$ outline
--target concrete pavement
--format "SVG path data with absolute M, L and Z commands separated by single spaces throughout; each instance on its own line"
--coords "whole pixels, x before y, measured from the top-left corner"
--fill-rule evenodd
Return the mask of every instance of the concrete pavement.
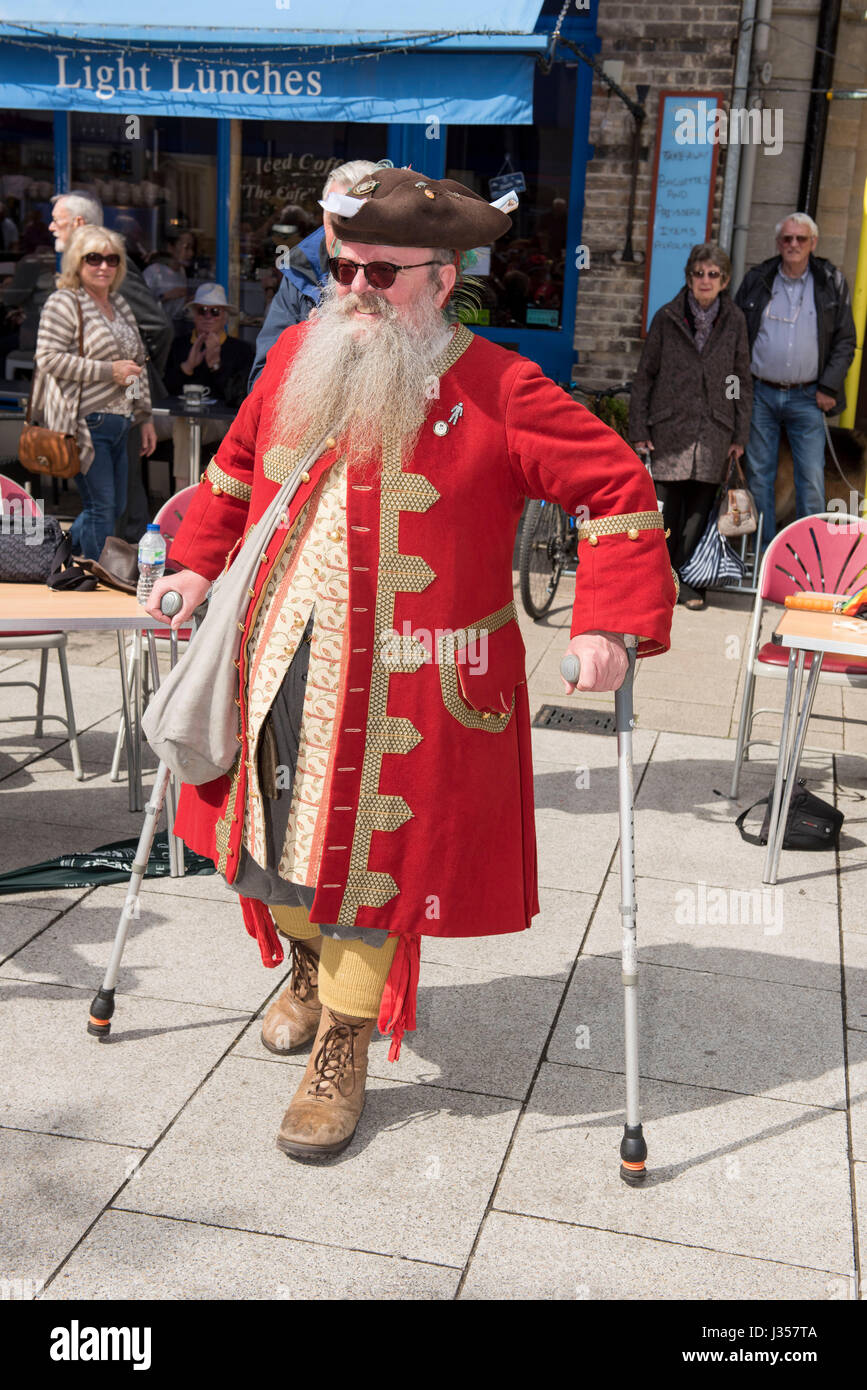
M 259 1044 L 259 1018 L 286 974 L 263 970 L 231 894 L 216 876 L 146 882 L 123 965 L 112 1041 L 102 1046 L 84 1032 L 89 1002 L 101 977 L 124 897 L 124 886 L 0 897 L 0 1036 L 5 1060 L 0 1119 L 4 1217 L 0 1278 L 7 1297 L 210 1299 L 377 1298 L 424 1299 L 842 1299 L 856 1297 L 858 1222 L 867 1231 L 867 931 L 861 901 L 867 857 L 867 691 L 820 691 L 805 768 L 812 787 L 847 815 L 838 855 L 784 852 L 778 889 L 761 888 L 763 850 L 741 843 L 733 816 L 771 786 L 773 747 L 746 766 L 738 807 L 727 800 L 750 608 L 745 596 L 715 594 L 702 614 L 676 610 L 672 653 L 640 665 L 636 682 L 635 787 L 640 960 L 642 1106 L 651 1170 L 645 1189 L 627 1189 L 618 1177 L 624 1098 L 614 736 L 590 731 L 534 730 L 542 913 L 529 933 L 485 940 L 424 940 L 417 1033 L 407 1035 L 399 1064 L 388 1064 L 385 1040 L 373 1043 L 368 1104 L 351 1149 L 326 1165 L 296 1165 L 275 1149 L 274 1135 L 307 1058 L 276 1059 Z M 114 639 L 72 638 L 70 664 L 87 781 L 75 783 L 65 743 L 0 722 L 0 867 L 6 869 L 139 833 L 141 817 L 128 813 L 126 786 L 107 781 L 120 702 Z M 613 697 L 564 697 L 557 670 L 569 619 L 567 580 L 550 615 L 536 626 L 523 619 L 533 712 L 547 702 L 607 714 Z M 24 652 L 1 655 L 0 681 L 26 677 L 35 665 Z M 32 693 L 0 689 L 0 715 L 27 710 Z M 758 703 L 779 709 L 783 682 L 764 681 Z M 62 708 L 54 672 L 49 708 Z

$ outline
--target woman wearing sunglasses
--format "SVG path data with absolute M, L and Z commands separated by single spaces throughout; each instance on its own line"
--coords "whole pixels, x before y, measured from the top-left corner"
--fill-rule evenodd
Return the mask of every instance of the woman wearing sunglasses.
M 685 268 L 686 286 L 654 315 L 631 390 L 629 433 L 636 449 L 652 452 L 652 475 L 662 507 L 672 566 L 678 571 L 687 564 L 704 530 L 718 486 L 724 481 L 733 460 L 742 457 L 748 437 L 753 392 L 745 317 L 726 292 L 732 271 L 727 254 L 711 243 L 693 246 Z M 705 607 L 704 593 L 681 581 L 679 601 L 691 610 Z
M 42 310 L 35 353 L 41 410 L 47 427 L 76 435 L 82 469 L 75 479 L 83 506 L 70 531 L 74 552 L 96 560 L 125 507 L 127 492 L 127 436 L 133 423 L 141 424 L 142 454 L 151 455 L 156 447 L 146 363 L 147 355 L 133 313 L 118 290 L 127 269 L 123 238 L 102 227 L 87 225 L 77 229 L 66 244 L 56 292 L 50 296 Z

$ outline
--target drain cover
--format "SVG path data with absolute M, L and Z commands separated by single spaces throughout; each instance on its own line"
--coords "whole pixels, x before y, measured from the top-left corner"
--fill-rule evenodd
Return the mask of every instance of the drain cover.
M 546 704 L 541 707 L 532 721 L 533 727 L 557 729 L 585 733 L 607 734 L 615 731 L 615 720 L 613 714 L 596 714 L 591 710 L 580 708 L 565 707 Z

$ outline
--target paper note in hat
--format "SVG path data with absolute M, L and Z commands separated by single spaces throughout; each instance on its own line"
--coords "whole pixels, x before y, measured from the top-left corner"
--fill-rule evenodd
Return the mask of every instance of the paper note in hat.
M 329 194 L 321 204 L 330 215 L 335 236 L 351 243 L 392 246 L 448 248 L 457 251 L 466 251 L 496 240 L 511 228 L 511 220 L 499 206 L 491 204 L 463 184 L 449 179 L 435 180 L 410 169 L 378 169 L 350 188 L 346 194 Z M 514 206 L 508 195 L 498 203 Z

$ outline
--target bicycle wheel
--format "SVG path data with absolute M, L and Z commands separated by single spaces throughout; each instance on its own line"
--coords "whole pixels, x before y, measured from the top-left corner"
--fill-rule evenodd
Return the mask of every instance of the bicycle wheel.
M 560 505 L 534 500 L 529 503 L 523 526 L 519 559 L 520 593 L 525 612 L 534 619 L 542 617 L 552 604 L 565 563 L 567 538 L 567 519 Z

